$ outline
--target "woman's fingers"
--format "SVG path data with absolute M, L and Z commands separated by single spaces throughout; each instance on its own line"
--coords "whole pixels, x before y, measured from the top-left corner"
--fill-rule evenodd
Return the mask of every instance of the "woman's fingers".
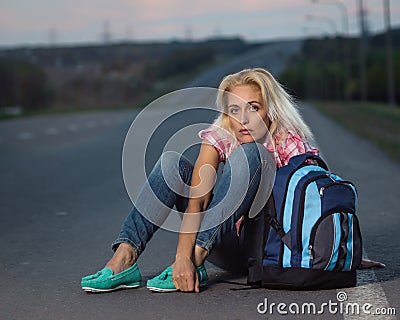
M 193 273 L 189 273 L 185 274 L 182 274 L 179 278 L 178 283 L 179 281 L 179 290 L 180 290 L 184 292 L 191 292 L 195 291 L 195 285 L 196 281 L 195 277 Z
M 380 262 L 367 259 L 362 259 L 360 269 L 380 268 L 385 268 L 386 266 L 386 265 Z
M 177 289 L 184 292 L 191 292 L 196 291 L 196 281 L 198 281 L 197 277 L 197 273 L 193 264 L 190 259 L 181 260 L 177 261 L 173 264 L 173 272 L 172 279 L 176 288 Z
M 196 271 L 195 273 L 195 279 L 194 290 L 197 294 L 199 291 L 199 277 Z

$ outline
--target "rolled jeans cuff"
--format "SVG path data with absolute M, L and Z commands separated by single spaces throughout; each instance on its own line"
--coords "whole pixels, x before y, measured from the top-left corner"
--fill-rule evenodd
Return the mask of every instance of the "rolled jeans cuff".
M 208 251 L 207 244 L 207 242 L 205 242 L 199 239 L 196 239 L 195 245 L 196 245 Z
M 120 244 L 123 243 L 130 245 L 136 253 L 136 257 L 140 257 L 139 256 L 142 250 L 140 250 L 140 246 L 138 246 L 135 242 L 128 238 L 119 238 L 113 242 L 112 245 L 112 250 L 115 252 Z
M 202 248 L 208 252 L 207 255 L 209 254 L 212 247 L 215 241 L 215 239 L 221 231 L 222 225 L 220 225 L 215 228 L 214 229 L 211 234 L 211 236 L 209 232 L 204 233 L 204 232 L 198 234 L 197 238 L 196 239 L 196 245 Z

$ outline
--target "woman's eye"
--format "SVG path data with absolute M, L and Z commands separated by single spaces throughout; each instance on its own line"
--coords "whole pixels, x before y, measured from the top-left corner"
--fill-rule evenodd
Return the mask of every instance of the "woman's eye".
M 231 114 L 238 114 L 239 113 L 239 109 L 237 108 L 231 108 L 230 111 Z
M 259 109 L 260 108 L 254 105 L 250 105 L 249 108 L 250 111 L 255 111 L 256 113 Z

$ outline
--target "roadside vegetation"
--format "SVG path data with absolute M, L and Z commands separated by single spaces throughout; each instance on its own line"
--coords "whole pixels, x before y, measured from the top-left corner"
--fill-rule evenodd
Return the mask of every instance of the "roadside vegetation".
M 400 163 L 400 108 L 396 108 L 383 103 L 372 103 L 352 102 L 348 103 L 342 102 L 330 102 L 314 101 L 313 104 L 323 113 L 333 119 L 347 129 L 364 138 L 370 141 L 383 150 L 391 159 Z
M 299 99 L 337 100 L 358 101 L 362 99 L 362 89 L 360 71 L 359 39 L 355 38 L 347 39 L 338 37 L 334 38 L 309 39 L 304 41 L 302 52 L 293 57 L 285 70 L 279 77 L 280 82 L 286 85 Z M 384 33 L 369 37 L 367 45 L 365 70 L 367 101 L 388 102 L 386 53 Z M 395 89 L 399 87 L 400 81 L 400 28 L 392 30 L 393 56 L 393 69 Z M 395 90 L 396 101 L 400 103 L 400 90 Z

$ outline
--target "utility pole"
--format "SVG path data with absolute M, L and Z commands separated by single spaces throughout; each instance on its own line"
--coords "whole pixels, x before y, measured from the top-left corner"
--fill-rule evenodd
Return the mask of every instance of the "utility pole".
M 55 47 L 57 42 L 57 31 L 53 26 L 51 29 L 50 27 L 49 34 L 49 46 L 51 47 Z
M 125 40 L 128 42 L 132 42 L 133 38 L 133 29 L 131 25 L 129 25 L 126 29 Z
M 106 21 L 103 21 L 103 29 L 102 38 L 103 42 L 105 45 L 109 45 L 111 42 L 112 37 L 111 33 L 110 22 L 108 20 L 104 20 Z
M 344 61 L 344 92 L 344 97 L 346 101 L 350 100 L 350 91 L 349 93 L 351 74 L 351 55 L 350 46 L 349 23 L 349 16 L 347 8 L 345 4 L 338 0 L 333 0 L 328 2 L 317 0 L 311 0 L 312 3 L 317 3 L 322 4 L 333 5 L 338 8 L 341 15 L 342 25 L 343 38 L 341 39 L 343 44 L 342 48 L 342 52 Z
M 388 97 L 388 103 L 393 106 L 396 104 L 395 99 L 394 83 L 393 64 L 393 53 L 392 42 L 391 31 L 390 8 L 390 0 L 383 0 L 384 4 L 384 17 L 386 33 L 386 45 L 387 67 L 387 75 Z
M 365 16 L 365 11 L 363 3 L 363 0 L 358 0 L 358 5 L 360 28 L 360 35 L 359 54 L 360 68 L 359 66 L 360 72 L 360 86 L 361 100 L 366 102 L 367 98 L 367 90 L 366 67 L 366 48 L 367 34 Z
M 341 46 L 340 39 L 337 35 L 338 31 L 338 28 L 335 22 L 330 18 L 326 16 L 317 16 L 309 14 L 306 15 L 307 20 L 311 21 L 312 20 L 319 20 L 327 23 L 331 27 L 336 38 L 335 40 L 333 37 L 333 41 L 337 41 L 338 42 L 337 46 L 337 50 L 334 50 L 334 55 L 335 59 L 339 65 L 341 62 L 340 55 L 341 57 Z M 334 96 L 337 100 L 341 100 L 341 95 L 340 82 L 339 78 L 335 76 L 334 78 L 335 88 L 334 92 Z
M 184 37 L 187 42 L 191 42 L 193 39 L 193 29 L 191 25 L 186 25 L 184 31 Z

